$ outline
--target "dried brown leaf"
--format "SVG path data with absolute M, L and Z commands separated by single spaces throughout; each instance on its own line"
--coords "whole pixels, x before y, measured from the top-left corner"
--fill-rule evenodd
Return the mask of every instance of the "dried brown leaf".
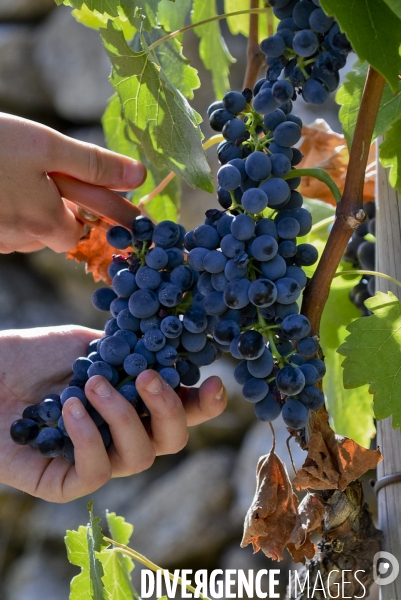
M 316 494 L 308 493 L 298 506 L 296 522 L 295 527 L 290 536 L 290 542 L 294 544 L 297 549 L 306 543 L 309 533 L 317 529 L 321 526 L 325 510 L 325 506 L 321 498 Z
M 307 168 L 318 167 L 326 170 L 342 192 L 344 188 L 345 180 L 349 159 L 349 155 L 344 136 L 331 130 L 327 123 L 323 119 L 318 119 L 308 126 L 303 125 L 300 149 L 304 157 L 298 168 Z M 314 178 L 302 176 L 301 193 L 310 198 L 316 198 L 334 205 L 335 201 L 330 191 L 325 184 Z M 364 201 L 374 201 L 375 193 L 376 163 L 375 148 L 373 144 L 370 149 L 364 187 L 363 196 Z
M 311 433 L 307 447 L 308 454 L 302 467 L 298 472 L 293 482 L 294 486 L 299 489 L 333 489 L 344 490 L 349 483 L 357 479 L 370 469 L 374 469 L 382 458 L 379 450 L 367 450 L 349 438 L 335 434 L 328 424 L 328 414 L 323 408 L 314 413 L 311 422 Z
M 111 281 L 107 269 L 112 259 L 112 255 L 117 251 L 109 245 L 106 239 L 106 232 L 98 227 L 90 230 L 87 236 L 81 240 L 75 248 L 67 253 L 67 258 L 74 259 L 78 262 L 86 262 L 86 273 L 93 273 L 94 282 L 103 281 L 109 284 Z M 124 254 L 124 252 L 119 251 L 119 253 Z
M 296 524 L 296 511 L 298 500 L 292 488 L 285 465 L 272 450 L 268 455 L 262 456 L 259 460 L 257 468 L 257 485 L 255 494 L 252 504 L 247 513 L 244 524 L 244 532 L 241 547 L 245 547 L 251 543 L 255 552 L 262 550 L 266 556 L 275 560 L 282 560 L 284 549 Z

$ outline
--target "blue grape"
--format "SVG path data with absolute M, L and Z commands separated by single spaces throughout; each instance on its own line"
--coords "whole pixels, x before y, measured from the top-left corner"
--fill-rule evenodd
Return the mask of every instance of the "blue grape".
M 161 305 L 171 308 L 179 305 L 182 300 L 183 293 L 179 287 L 171 283 L 164 283 L 159 287 L 158 300 Z M 151 312 L 150 307 L 148 312 Z M 151 316 L 150 314 L 146 316 Z M 132 313 L 131 306 L 130 308 Z
M 113 247 L 119 249 L 125 249 L 132 244 L 132 239 L 131 232 L 125 228 L 121 226 L 112 226 L 106 233 L 106 238 L 108 243 Z
M 223 126 L 222 133 L 225 139 L 228 141 L 235 143 L 237 139 L 242 139 L 247 136 L 247 132 L 246 127 L 243 121 L 236 118 L 230 120 Z
M 109 311 L 111 303 L 118 296 L 112 289 L 104 287 L 105 288 L 100 288 L 94 291 L 92 295 L 92 302 L 93 306 L 99 310 L 105 311 Z
M 319 347 L 318 343 L 314 338 L 310 337 L 305 337 L 299 341 L 297 347 L 298 352 L 305 358 L 310 358 L 314 356 L 317 352 Z
M 174 247 L 171 248 L 166 248 L 166 252 L 168 259 L 167 265 L 166 265 L 168 269 L 173 269 L 178 266 L 184 263 L 184 254 L 183 252 L 180 248 Z
M 273 369 L 274 364 L 274 360 L 272 354 L 269 349 L 265 347 L 260 357 L 254 360 L 249 360 L 247 363 L 247 367 L 252 376 L 258 378 L 264 378 L 268 377 L 271 373 Z
M 303 315 L 297 314 L 286 316 L 281 324 L 281 328 L 285 335 L 291 339 L 299 340 L 307 336 L 310 332 L 311 326 L 309 319 Z
M 319 380 L 320 378 L 317 369 L 312 365 L 305 362 L 304 364 L 300 365 L 299 369 L 303 372 L 305 379 L 305 386 L 312 386 L 316 384 Z
M 223 314 L 226 310 L 227 306 L 225 301 L 225 297 L 222 292 L 214 291 L 207 294 L 204 298 L 203 303 L 203 307 L 207 315 L 214 315 L 219 316 Z M 230 282 L 230 284 L 234 282 Z
M 324 13 L 324 11 L 320 8 L 315 8 L 311 13 L 309 17 L 309 25 L 312 30 L 319 33 L 325 33 L 329 30 L 332 25 L 334 21 L 333 17 L 330 17 Z
M 317 358 L 313 358 L 306 361 L 306 364 L 312 365 L 317 371 L 319 376 L 319 380 L 323 378 L 325 376 L 326 372 L 326 368 L 325 363 L 321 360 Z
M 141 354 L 135 352 L 130 354 L 124 359 L 123 366 L 126 373 L 131 376 L 136 377 L 142 372 L 146 370 L 148 365 L 145 357 Z
M 181 289 L 181 290 L 185 291 L 189 290 L 192 286 L 194 277 L 193 272 L 188 266 L 184 265 L 179 265 L 172 270 L 170 280 L 171 284 L 175 285 Z
M 297 247 L 295 243 L 291 240 L 283 240 L 278 246 L 278 254 L 284 258 L 291 258 L 295 256 L 297 252 Z
M 132 331 L 128 330 L 119 330 L 113 335 L 116 337 L 120 337 L 124 339 L 128 344 L 130 348 L 130 350 L 133 350 L 136 344 L 137 344 L 138 338 L 136 334 Z
M 221 344 L 226 345 L 231 343 L 234 338 L 240 334 L 240 328 L 238 324 L 234 321 L 230 319 L 220 320 L 214 329 L 213 336 L 216 341 Z
M 273 259 L 276 255 L 278 250 L 278 245 L 276 240 L 272 236 L 266 235 L 260 235 L 254 239 L 251 245 L 250 250 L 251 255 L 256 259 L 260 261 L 269 261 Z
M 87 404 L 87 399 L 84 390 L 76 386 L 70 386 L 65 388 L 60 395 L 60 401 L 63 406 L 66 400 L 73 397 L 79 399 L 85 407 Z M 92 374 L 89 373 L 94 367 L 97 363 L 93 363 L 88 370 L 88 375 L 92 378 Z M 111 366 L 107 365 L 110 370 L 111 372 Z
M 73 362 L 72 369 L 75 377 L 84 381 L 86 381 L 88 378 L 87 372 L 89 367 L 91 366 L 92 362 L 91 360 L 85 357 L 79 357 Z
M 141 266 L 136 273 L 135 277 L 138 288 L 144 290 L 155 290 L 159 287 L 161 283 L 161 279 L 160 275 L 158 271 L 147 266 Z
M 273 57 L 278 57 L 284 54 L 286 48 L 284 40 L 278 35 L 274 35 L 265 39 L 260 43 L 260 47 L 262 51 L 266 56 Z
M 156 363 L 156 354 L 148 350 L 145 346 L 143 338 L 141 338 L 137 343 L 134 349 L 134 353 L 136 354 L 140 354 L 144 357 L 146 361 L 148 366 L 153 364 Z
M 260 187 L 266 194 L 268 198 L 268 207 L 274 207 L 282 203 L 288 199 L 290 195 L 290 190 L 287 182 L 282 179 L 275 177 L 271 177 L 271 178 L 263 182 Z
M 215 110 L 222 109 L 224 108 L 222 101 L 215 101 L 208 107 L 207 112 L 209 118 L 211 115 Z
M 260 268 L 264 277 L 269 280 L 274 281 L 283 277 L 286 275 L 287 267 L 286 263 L 283 257 L 278 253 L 272 260 L 266 261 L 261 262 Z
M 274 97 L 273 97 L 271 89 L 265 88 L 260 90 L 258 94 L 255 96 L 253 105 L 255 110 L 260 113 L 263 114 L 269 113 L 276 109 L 278 105 L 278 103 Z M 279 39 L 284 43 L 282 39 L 278 36 Z
M 324 104 L 327 100 L 329 96 L 329 92 L 325 86 L 318 80 L 310 77 L 303 87 L 302 92 L 303 99 L 307 102 L 314 105 L 319 105 Z
M 284 405 L 282 409 L 282 416 L 285 424 L 290 428 L 298 430 L 304 428 L 307 424 L 309 420 L 309 411 L 301 401 L 290 399 Z
M 241 183 L 241 174 L 237 168 L 230 164 L 224 164 L 219 170 L 217 174 L 217 178 L 219 186 L 225 190 L 230 191 L 235 190 Z
M 88 378 L 98 375 L 100 375 L 105 378 L 106 378 L 110 383 L 113 377 L 113 371 L 110 365 L 103 361 L 96 361 L 89 367 L 88 372 Z M 83 399 L 78 396 L 81 401 Z
M 247 274 L 248 268 L 247 268 L 249 260 L 245 252 L 246 259 L 242 258 L 238 262 L 237 257 L 241 255 L 239 254 L 236 258 L 228 260 L 224 270 L 224 275 L 227 280 L 230 281 L 236 278 L 244 278 Z
M 247 103 L 245 97 L 241 93 L 234 91 L 229 91 L 223 96 L 222 103 L 225 109 L 230 111 L 235 114 L 237 114 L 245 110 Z
M 159 246 L 165 249 L 174 246 L 177 242 L 180 236 L 180 230 L 177 224 L 172 221 L 168 220 L 164 220 L 157 224 L 154 228 L 152 238 L 153 241 L 156 246 Z
M 265 179 L 270 176 L 271 170 L 271 164 L 269 156 L 263 152 L 259 151 L 255 151 L 246 158 L 245 165 L 245 169 L 248 176 L 255 181 L 261 181 Z
M 212 275 L 211 274 L 207 272 L 203 272 L 199 277 L 197 284 L 197 288 L 204 296 L 214 291 L 214 290 L 211 279 Z
M 173 368 L 169 367 L 163 367 L 159 372 L 160 375 L 166 382 L 170 387 L 175 388 L 179 385 L 180 381 L 180 376 L 178 372 Z
M 266 397 L 269 391 L 269 386 L 265 380 L 256 378 L 250 378 L 245 384 L 242 389 L 242 394 L 245 400 L 252 403 L 256 403 L 262 400 Z
M 163 333 L 167 338 L 172 339 L 179 337 L 181 334 L 183 326 L 179 318 L 175 316 L 166 316 L 161 322 L 160 328 Z
M 216 229 L 209 225 L 199 225 L 194 231 L 194 240 L 198 247 L 205 248 L 211 250 L 216 249 L 219 245 L 220 241 L 220 237 Z
M 135 332 L 139 331 L 139 325 L 140 321 L 137 317 L 133 316 L 129 309 L 122 309 L 117 316 L 117 324 L 119 328 L 124 330 L 126 329 Z
M 128 270 L 130 269 L 122 269 L 114 276 L 112 282 L 112 286 L 114 291 L 118 296 L 127 298 L 138 289 L 138 285 L 136 283 L 135 275 Z
M 283 154 L 274 154 L 270 156 L 272 168 L 272 175 L 275 177 L 282 178 L 286 176 L 291 170 L 291 162 L 288 157 Z
M 248 295 L 249 299 L 255 306 L 264 308 L 270 306 L 275 302 L 277 295 L 277 291 L 275 286 L 273 282 L 267 279 L 259 278 L 251 283 L 248 290 Z
M 207 248 L 200 248 L 196 247 L 191 250 L 188 255 L 188 264 L 194 269 L 200 272 L 204 270 L 203 262 L 205 257 L 208 255 L 209 251 Z
M 107 321 L 104 328 L 106 336 L 112 336 L 115 332 L 119 330 L 118 324 L 117 323 L 117 319 L 113 317 Z
M 150 218 L 144 216 L 140 216 L 135 218 L 132 225 L 132 230 L 135 240 L 140 241 L 151 241 L 152 237 L 154 226 Z
M 37 437 L 39 433 L 39 426 L 37 422 L 31 419 L 27 418 L 23 418 L 17 420 L 13 422 L 10 428 L 10 436 L 14 442 L 20 445 L 26 445 L 34 441 Z
M 165 249 L 157 246 L 148 250 L 145 256 L 145 262 L 147 266 L 151 268 L 157 270 L 162 269 L 167 266 L 168 260 L 168 255 Z
M 118 389 L 119 393 L 131 404 L 134 406 L 136 405 L 140 398 L 138 391 L 137 391 L 135 383 L 131 381 L 124 384 Z
M 232 112 L 227 110 L 224 108 L 219 108 L 211 113 L 209 117 L 209 122 L 212 129 L 216 131 L 221 132 L 224 126 L 227 122 L 235 117 L 235 116 Z
M 112 301 L 112 302 L 110 306 L 110 311 L 114 318 L 116 318 L 121 310 L 124 310 L 128 308 L 128 300 L 125 298 L 117 298 Z
M 311 14 L 315 9 L 315 5 L 311 2 L 302 1 L 296 4 L 292 13 L 292 17 L 296 25 L 301 29 L 309 29 L 309 19 Z
M 214 290 L 220 292 L 224 292 L 227 285 L 229 281 L 225 275 L 224 272 L 222 273 L 213 273 L 211 276 L 211 283 Z
M 181 383 L 186 386 L 192 386 L 196 384 L 200 379 L 200 372 L 198 367 L 194 364 L 189 361 L 180 360 L 177 363 L 176 367 L 181 379 Z M 187 367 L 185 371 L 183 369 L 184 365 Z
M 157 315 L 152 315 L 154 316 L 148 318 L 142 319 L 140 321 L 140 330 L 142 333 L 146 333 L 148 331 L 152 329 L 158 329 L 160 328 L 161 318 Z
M 175 348 L 171 344 L 166 344 L 161 350 L 156 353 L 156 359 L 162 366 L 169 367 L 174 365 L 178 359 L 178 354 Z M 202 335 L 200 334 L 190 334 L 193 335 Z M 182 335 L 184 335 L 184 331 L 183 333 Z
M 239 252 L 244 250 L 245 246 L 244 242 L 237 239 L 234 235 L 230 233 L 222 237 L 220 244 L 221 249 L 227 258 L 234 258 Z M 231 222 L 230 228 L 232 225 L 233 219 Z
M 317 261 L 318 257 L 318 252 L 316 248 L 310 244 L 301 244 L 297 246 L 297 252 L 295 256 L 295 261 L 296 265 L 301 266 L 311 266 Z
M 151 290 L 147 290 L 139 290 L 135 292 L 130 296 L 129 301 L 129 309 L 131 313 L 134 316 L 138 318 L 145 318 L 153 316 L 159 309 L 160 303 L 156 293 Z M 160 292 L 159 297 L 160 299 Z
M 256 417 L 260 420 L 266 422 L 270 422 L 276 419 L 280 414 L 282 410 L 281 402 L 276 402 L 272 394 L 270 392 L 265 398 L 255 404 L 254 408 Z
M 231 224 L 231 230 L 232 234 L 237 240 L 241 241 L 245 241 L 250 239 L 254 235 L 255 227 L 255 223 L 251 217 L 247 215 L 243 214 L 238 214 L 233 220 Z
M 277 225 L 277 232 L 280 238 L 290 240 L 294 239 L 299 234 L 300 228 L 300 224 L 295 218 L 291 217 L 286 217 L 280 221 Z
M 237 147 L 234 143 L 226 141 L 219 143 L 217 151 L 219 162 L 223 165 L 234 159 L 242 158 L 242 152 L 241 147 Z
M 261 213 L 267 206 L 268 200 L 267 195 L 259 188 L 252 188 L 244 192 L 242 199 L 242 204 L 244 209 L 248 212 L 255 214 Z
M 234 378 L 235 380 L 238 384 L 243 386 L 248 380 L 252 379 L 252 376 L 249 371 L 247 366 L 247 362 L 246 360 L 242 360 L 237 366 L 234 371 Z
M 299 298 L 301 291 L 299 284 L 294 280 L 290 278 L 285 277 L 280 279 L 276 280 L 275 284 L 277 289 L 277 302 L 284 304 L 290 304 L 294 302 Z
M 162 332 L 158 329 L 149 329 L 145 334 L 143 338 L 145 347 L 150 351 L 155 353 L 162 349 L 166 343 L 166 339 Z
M 316 36 L 312 31 L 304 29 L 295 33 L 293 40 L 293 48 L 297 55 L 303 57 L 310 57 L 317 51 L 319 44 L 318 38 Z
M 227 257 L 221 252 L 217 250 L 213 250 L 207 253 L 203 260 L 203 268 L 210 273 L 219 273 L 223 271 L 225 266 L 227 262 Z
M 286 147 L 290 147 L 294 145 L 300 140 L 301 136 L 301 129 L 298 124 L 291 121 L 286 121 L 286 122 L 279 124 L 276 128 L 274 132 L 274 138 L 276 142 L 281 146 Z
M 305 288 L 307 281 L 307 277 L 305 273 L 300 267 L 293 265 L 286 268 L 285 277 L 288 277 L 293 279 L 298 282 L 301 288 Z
M 276 312 L 276 317 L 280 319 L 283 319 L 290 315 L 297 314 L 299 313 L 299 307 L 297 303 L 293 302 L 288 304 L 284 304 L 277 302 L 274 304 L 275 314 Z
M 49 427 L 41 431 L 36 438 L 36 444 L 38 449 L 43 456 L 50 458 L 54 458 L 60 455 L 64 447 L 65 441 L 64 435 L 57 428 Z
M 255 232 L 257 236 L 268 235 L 272 237 L 277 240 L 278 239 L 277 228 L 275 222 L 268 218 L 262 218 L 256 225 Z
M 234 279 L 228 283 L 224 292 L 224 301 L 226 305 L 230 308 L 240 309 L 245 307 L 249 302 L 248 292 L 250 285 L 250 281 L 244 277 L 240 279 Z
M 62 408 L 61 402 L 54 399 L 49 398 L 45 398 L 39 403 L 38 408 L 38 414 L 41 419 L 46 422 L 51 423 L 55 423 L 59 418 L 61 416 Z
M 205 331 L 208 323 L 207 316 L 205 312 L 202 308 L 196 307 L 192 307 L 185 312 L 183 318 L 183 324 L 186 330 L 192 333 L 197 333 Z
M 185 350 L 192 352 L 199 352 L 205 345 L 207 340 L 206 335 L 204 332 L 193 333 L 189 331 L 184 328 L 184 329 L 181 335 L 181 343 Z
M 314 386 L 305 386 L 303 390 L 299 393 L 298 397 L 301 402 L 310 410 L 316 410 L 324 405 L 325 398 L 323 393 Z
M 286 366 L 279 370 L 276 376 L 276 384 L 278 389 L 284 394 L 292 396 L 297 394 L 302 391 L 305 386 L 305 379 L 304 375 L 301 370 L 297 367 L 291 366 Z
M 285 80 L 279 80 L 281 81 L 276 81 L 272 88 L 272 93 L 274 97 L 277 101 L 281 103 L 286 101 L 292 98 L 294 94 L 294 90 L 293 85 L 289 82 Z M 291 32 L 289 32 L 288 37 L 291 41 L 293 37 Z M 285 40 L 283 31 L 280 35 Z M 281 66 L 280 73 L 282 69 L 282 64 Z
M 263 337 L 261 333 L 257 331 L 253 330 L 248 330 L 241 333 L 238 344 L 238 348 L 239 352 L 244 359 L 250 360 L 254 360 L 260 357 L 263 353 L 265 349 L 265 345 Z

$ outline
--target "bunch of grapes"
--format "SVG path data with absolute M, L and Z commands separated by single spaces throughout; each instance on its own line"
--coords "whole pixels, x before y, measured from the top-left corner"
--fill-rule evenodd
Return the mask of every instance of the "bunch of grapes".
M 351 238 L 344 254 L 344 259 L 352 264 L 355 269 L 373 271 L 375 270 L 375 242 L 371 240 L 375 235 L 375 202 L 365 202 L 363 207 L 368 219 L 357 228 Z M 350 296 L 351 301 L 361 312 L 362 316 L 368 316 L 372 314 L 365 306 L 364 301 L 375 295 L 375 277 L 370 275 L 363 275 L 361 279 L 351 291 Z
M 132 231 L 119 226 L 112 227 L 106 235 L 110 244 L 118 250 L 132 249 L 126 255 L 115 255 L 108 270 L 113 286 L 96 289 L 92 297 L 93 305 L 99 310 L 112 312 L 106 324 L 104 337 L 90 342 L 87 357 L 78 357 L 72 365 L 73 377 L 68 387 L 59 394 L 49 394 L 38 403 L 27 407 L 21 418 L 11 425 L 11 437 L 17 444 L 30 444 L 47 457 L 55 457 L 61 454 L 70 462 L 74 462 L 74 448 L 63 423 L 62 406 L 69 397 L 79 398 L 100 430 L 105 447 L 109 446 L 112 441 L 109 428 L 100 415 L 90 404 L 84 392 L 86 380 L 95 375 L 103 376 L 134 406 L 141 418 L 150 414 L 136 390 L 135 381 L 140 373 L 149 368 L 155 369 L 172 388 L 178 390 L 180 385 L 193 386 L 200 380 L 199 367 L 213 362 L 221 353 L 211 337 L 211 325 L 205 313 L 191 304 L 199 273 L 186 264 L 183 244 L 186 231 L 182 226 L 167 220 L 155 225 L 146 217 L 139 217 L 133 222 Z
M 344 33 L 340 31 L 338 24 L 332 17 L 327 16 L 321 7 L 319 0 L 269 0 L 275 15 L 280 21 L 276 34 L 264 39 L 260 45 L 262 51 L 266 56 L 267 69 L 266 78 L 258 82 L 257 95 L 255 99 L 255 108 L 262 103 L 269 103 L 269 110 L 290 99 L 296 99 L 296 92 L 301 93 L 305 101 L 317 105 L 323 104 L 332 92 L 337 89 L 339 82 L 339 70 L 345 66 L 347 55 L 353 50 Z M 283 78 L 279 79 L 283 71 Z

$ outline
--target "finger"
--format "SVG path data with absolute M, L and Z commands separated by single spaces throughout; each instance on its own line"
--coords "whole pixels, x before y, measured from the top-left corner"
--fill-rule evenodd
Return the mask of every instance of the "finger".
M 14 251 L 22 253 L 26 253 L 35 252 L 45 248 L 46 246 L 42 243 L 38 241 L 32 241 L 21 247 L 18 247 L 13 250 Z
M 126 190 L 134 189 L 140 186 L 146 179 L 146 167 L 140 162 L 92 144 L 82 142 L 60 134 L 55 134 L 52 140 L 52 149 L 51 164 L 45 171 L 55 171 L 67 174 L 75 178 L 93 185 L 102 186 L 113 189 Z
M 107 482 L 111 476 L 111 464 L 101 436 L 98 429 L 78 398 L 69 398 L 63 406 L 63 418 L 66 429 L 74 446 L 75 468 L 69 468 L 62 487 L 62 494 L 65 501 L 92 493 Z
M 52 226 L 40 236 L 40 242 L 54 251 L 59 253 L 68 251 L 76 247 L 80 239 L 84 236 L 86 225 L 81 221 L 77 220 L 74 214 L 63 201 L 59 207 L 57 218 L 57 222 Z
M 188 433 L 186 419 L 186 415 L 180 399 L 171 387 L 153 370 L 147 370 L 139 375 L 136 381 L 136 386 L 139 393 L 151 414 L 150 425 L 153 444 L 157 455 L 176 453 L 182 449 L 186 444 L 188 440 Z
M 141 214 L 139 209 L 132 204 L 129 200 L 105 188 L 89 184 L 59 173 L 53 172 L 49 174 L 57 187 L 62 197 L 75 203 L 94 214 L 105 217 L 125 227 L 131 228 L 132 222 L 135 218 Z
M 113 443 L 109 450 L 109 456 L 112 468 L 112 477 L 118 477 L 127 476 L 144 471 L 153 464 L 155 457 L 155 451 L 147 433 L 136 411 L 130 403 L 110 385 L 108 381 L 100 376 L 94 376 L 88 380 L 85 386 L 86 395 L 94 407 L 109 425 Z
M 224 411 L 227 405 L 227 394 L 220 378 L 216 376 L 212 376 L 203 382 L 199 388 L 182 388 L 179 393 L 186 413 L 188 426 L 194 426 L 216 417 Z

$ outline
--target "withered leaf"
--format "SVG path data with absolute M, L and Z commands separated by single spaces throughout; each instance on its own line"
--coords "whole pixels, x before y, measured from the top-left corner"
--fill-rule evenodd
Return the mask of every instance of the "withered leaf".
M 86 273 L 93 273 L 93 278 L 95 282 L 102 281 L 109 284 L 111 281 L 107 271 L 113 255 L 117 252 L 113 247 L 109 245 L 106 239 L 106 232 L 98 228 L 92 228 L 86 237 L 81 240 L 75 248 L 67 253 L 67 258 L 74 259 L 78 262 L 86 262 Z M 117 253 L 126 255 L 127 254 L 119 250 Z
M 331 130 L 327 123 L 321 119 L 317 119 L 311 125 L 302 127 L 302 138 L 300 149 L 304 157 L 298 168 L 305 168 L 318 167 L 326 170 L 342 192 L 344 188 L 345 178 L 349 160 L 349 155 L 344 136 Z M 310 198 L 316 198 L 334 205 L 335 201 L 330 191 L 325 184 L 315 178 L 302 176 L 301 193 Z M 363 201 L 374 201 L 375 193 L 376 163 L 375 148 L 373 144 L 370 149 L 363 193 Z
M 301 489 L 333 489 L 344 490 L 349 483 L 360 477 L 369 470 L 375 468 L 382 459 L 380 450 L 367 450 L 349 438 L 335 434 L 329 425 L 327 412 L 323 408 L 318 411 L 312 413 L 310 423 L 311 433 L 307 447 L 308 453 L 304 463 L 293 482 L 294 487 Z
M 295 563 L 296 562 L 304 562 L 302 558 L 312 558 L 315 553 L 315 548 L 309 537 L 310 532 L 320 528 L 325 510 L 325 506 L 320 497 L 316 494 L 308 493 L 299 505 L 297 511 L 296 524 L 294 529 L 291 534 L 288 549 Z
M 255 494 L 252 504 L 247 513 L 244 524 L 244 532 L 241 547 L 245 547 L 251 543 L 255 552 L 262 550 L 266 556 L 275 560 L 282 560 L 284 549 L 296 524 L 296 511 L 298 500 L 292 488 L 285 465 L 272 450 L 268 455 L 262 456 L 259 460 L 257 468 L 257 485 Z

